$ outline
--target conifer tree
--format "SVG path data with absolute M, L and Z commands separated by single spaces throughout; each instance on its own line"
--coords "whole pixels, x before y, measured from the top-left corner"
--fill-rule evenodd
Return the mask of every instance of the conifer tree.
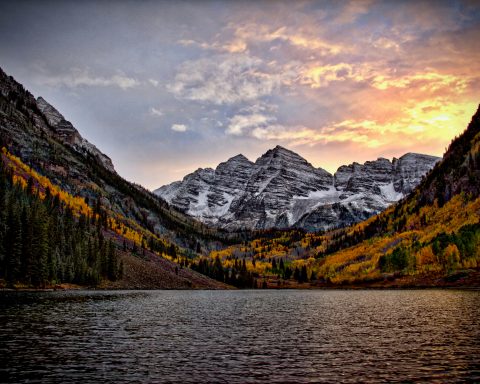
M 9 286 L 11 286 L 18 280 L 20 271 L 22 246 L 21 225 L 21 220 L 18 213 L 19 207 L 15 202 L 10 202 L 8 209 L 7 220 L 7 232 L 5 240 L 5 251 L 6 255 L 5 259 L 5 277 Z

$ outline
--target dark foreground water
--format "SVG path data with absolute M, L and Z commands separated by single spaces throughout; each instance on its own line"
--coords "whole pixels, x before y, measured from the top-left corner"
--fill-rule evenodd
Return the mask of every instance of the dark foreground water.
M 274 382 L 480 382 L 480 292 L 428 290 L 424 291 L 172 291 L 102 292 L 0 293 L 0 382 L 59 382 L 84 383 L 161 382 L 223 382 L 227 383 Z

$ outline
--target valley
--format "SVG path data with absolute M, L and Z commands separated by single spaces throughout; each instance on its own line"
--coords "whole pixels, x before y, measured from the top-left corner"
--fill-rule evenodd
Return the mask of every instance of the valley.
M 299 288 L 362 286 L 439 286 L 476 285 L 480 258 L 479 203 L 480 136 L 479 111 L 475 114 L 466 131 L 452 142 L 442 160 L 431 156 L 409 153 L 391 161 L 384 159 L 340 167 L 334 175 L 313 166 L 297 154 L 281 146 L 268 151 L 253 163 L 240 154 L 212 169 L 201 169 L 152 193 L 138 185 L 130 183 L 117 174 L 110 159 L 88 141 L 52 106 L 42 98 L 36 99 L 12 78 L 2 72 L 0 110 L 2 157 L 2 203 L 5 207 L 1 237 L 1 278 L 5 287 L 52 287 L 70 284 L 108 288 L 148 289 L 161 288 Z M 69 245 L 68 241 L 45 242 L 41 251 L 24 247 L 30 222 L 46 237 L 56 221 L 72 223 L 80 240 Z M 12 243 L 13 234 L 21 240 Z

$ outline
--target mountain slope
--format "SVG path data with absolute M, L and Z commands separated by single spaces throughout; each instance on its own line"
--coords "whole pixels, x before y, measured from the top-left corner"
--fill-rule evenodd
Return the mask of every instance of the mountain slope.
M 480 262 L 480 106 L 464 133 L 452 141 L 442 161 L 432 170 L 415 191 L 400 203 L 366 222 L 337 233 L 334 242 L 340 250 L 321 261 L 318 273 L 333 282 L 351 282 L 369 280 L 382 280 L 392 273 L 394 277 L 402 277 L 406 283 L 421 284 L 424 277 L 437 276 L 437 282 L 452 281 L 468 276 L 469 272 L 454 272 L 463 269 L 479 269 Z M 357 245 L 348 248 L 343 245 L 352 243 Z
M 299 155 L 280 146 L 268 151 L 253 163 L 242 155 L 238 155 L 221 164 L 214 170 L 210 168 L 200 169 L 188 175 L 182 180 L 160 188 L 153 192 L 178 208 L 206 223 L 228 229 L 237 229 L 241 228 L 258 229 L 295 227 L 311 230 L 325 229 L 338 226 L 345 226 L 365 219 L 380 212 L 412 191 L 422 178 L 440 159 L 432 156 L 409 153 L 392 162 L 382 158 L 362 164 L 355 163 L 348 166 L 341 166 L 333 176 L 323 169 L 314 167 Z
M 41 97 L 38 97 L 36 101 L 39 109 L 43 114 L 50 126 L 54 130 L 57 137 L 61 139 L 63 143 L 71 146 L 76 150 L 93 156 L 107 169 L 112 172 L 114 172 L 114 167 L 110 158 L 101 152 L 92 144 L 82 137 L 69 121 L 68 121 L 51 105 L 47 101 Z
M 196 242 L 206 238 L 217 238 L 221 240 L 225 234 L 206 227 L 197 221 L 175 209 L 142 187 L 125 180 L 114 171 L 110 159 L 93 145 L 80 136 L 77 130 L 53 107 L 41 98 L 36 99 L 17 82 L 0 70 L 0 139 L 10 152 L 20 157 L 24 162 L 72 195 L 84 197 L 88 203 L 100 199 L 103 205 L 111 211 L 135 222 L 147 229 L 168 238 L 182 246 L 196 246 Z
M 408 196 L 378 215 L 346 228 L 316 233 L 307 233 L 293 229 L 281 231 L 270 230 L 259 232 L 254 240 L 220 250 L 213 250 L 208 257 L 197 261 L 197 265 L 224 268 L 215 275 L 225 276 L 225 280 L 237 269 L 240 259 L 245 269 L 264 287 L 303 287 L 368 286 L 383 287 L 414 286 L 418 287 L 435 286 L 480 287 L 480 106 L 467 129 L 461 136 L 453 140 L 444 157 Z M 411 163 L 411 156 L 407 155 L 407 164 Z
M 125 257 L 129 257 L 133 254 L 141 258 L 146 255 L 144 261 L 149 262 L 157 258 L 166 260 L 155 264 L 166 268 L 173 259 L 185 266 L 198 251 L 219 247 L 228 236 L 208 228 L 171 207 L 165 202 L 138 185 L 127 182 L 116 173 L 109 158 L 82 137 L 76 129 L 53 107 L 41 98 L 36 99 L 17 82 L 0 70 L 0 147 L 4 147 L 10 163 L 17 171 L 16 180 L 23 186 L 30 177 L 44 189 L 55 189 L 57 194 L 65 198 L 65 202 L 78 208 L 77 216 L 89 214 L 101 222 L 105 232 L 103 236 L 113 238 L 117 247 L 121 247 L 123 241 L 126 245 Z M 190 286 L 186 280 L 180 284 L 177 275 L 156 287 L 177 287 L 198 286 L 193 280 L 200 282 L 206 287 L 214 287 L 219 285 L 189 270 Z

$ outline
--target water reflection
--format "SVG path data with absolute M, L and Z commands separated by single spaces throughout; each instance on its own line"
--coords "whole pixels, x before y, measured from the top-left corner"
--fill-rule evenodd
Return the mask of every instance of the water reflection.
M 60 292 L 1 295 L 0 301 L 0 381 L 17 382 L 36 380 L 51 382 L 296 382 L 466 381 L 480 381 L 480 323 L 479 316 L 480 292 L 428 290 L 424 291 L 161 291 L 139 292 Z

